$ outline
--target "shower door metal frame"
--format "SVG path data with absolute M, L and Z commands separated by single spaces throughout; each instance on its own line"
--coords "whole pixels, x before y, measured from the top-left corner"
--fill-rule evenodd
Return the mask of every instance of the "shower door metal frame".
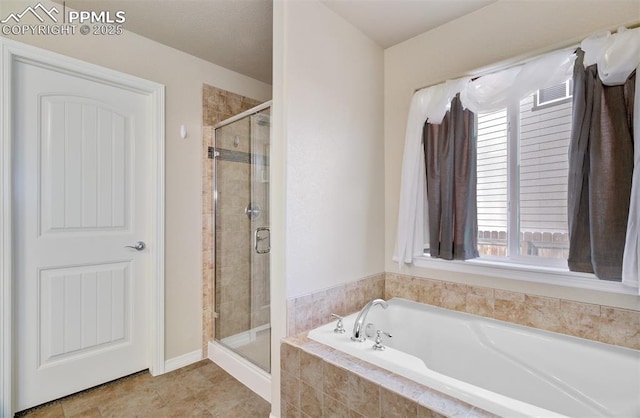
M 216 307 L 216 271 L 217 267 L 216 262 L 216 244 L 217 240 L 216 223 L 216 215 L 218 211 L 218 178 L 217 173 L 218 165 L 217 158 L 218 154 L 217 147 L 217 139 L 216 130 L 232 124 L 242 119 L 253 115 L 272 107 L 272 100 L 270 100 L 222 121 L 213 126 L 213 170 L 214 176 L 212 184 L 213 188 L 213 211 L 212 215 L 213 221 L 213 242 L 214 250 L 213 257 L 214 261 L 213 266 L 213 284 L 214 304 L 212 312 L 214 321 L 213 334 L 213 341 L 216 341 L 215 332 L 217 324 L 216 320 L 219 316 Z M 269 324 L 272 324 L 270 319 Z
M 236 115 L 224 120 L 213 126 L 214 132 L 214 148 L 215 146 L 215 130 L 224 127 L 233 123 L 248 116 L 258 113 L 272 106 L 272 101 L 270 100 Z

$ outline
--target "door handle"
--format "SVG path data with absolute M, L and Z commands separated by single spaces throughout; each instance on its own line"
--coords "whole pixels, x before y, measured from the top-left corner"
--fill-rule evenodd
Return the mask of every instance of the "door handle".
M 254 246 L 256 253 L 261 254 L 266 254 L 270 252 L 270 227 L 260 227 L 255 230 L 254 237 Z M 259 243 L 265 240 L 267 240 L 266 248 L 260 248 Z M 266 232 L 265 234 L 261 236 L 261 232 Z
M 142 241 L 138 241 L 132 246 L 128 245 L 124 247 L 126 248 L 130 248 L 140 251 L 144 250 L 146 248 L 146 244 Z

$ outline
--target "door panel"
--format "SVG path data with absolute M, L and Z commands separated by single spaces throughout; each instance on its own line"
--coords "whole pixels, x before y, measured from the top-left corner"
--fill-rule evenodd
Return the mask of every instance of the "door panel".
M 41 192 L 42 212 L 41 217 L 44 231 L 73 231 L 92 229 L 125 229 L 129 202 L 125 194 L 129 186 L 127 155 L 131 154 L 130 143 L 126 130 L 126 118 L 111 109 L 107 109 L 95 103 L 72 96 L 48 96 L 41 98 L 42 120 L 41 146 L 42 150 L 42 188 Z
M 149 276 L 152 258 L 148 248 L 141 251 L 124 247 L 148 239 L 152 226 L 146 221 L 150 208 L 151 185 L 148 181 L 152 115 L 148 96 L 116 85 L 25 62 L 15 62 L 15 80 L 12 91 L 14 115 L 14 167 L 13 176 L 16 337 L 17 369 L 16 374 L 17 410 L 22 410 L 147 368 L 147 316 Z
M 128 263 L 117 263 L 108 265 L 99 265 L 43 270 L 40 275 L 40 300 L 41 312 L 39 324 L 40 358 L 39 367 L 53 365 L 91 354 L 103 349 L 117 349 L 121 345 L 130 344 L 131 314 L 131 290 L 130 267 Z

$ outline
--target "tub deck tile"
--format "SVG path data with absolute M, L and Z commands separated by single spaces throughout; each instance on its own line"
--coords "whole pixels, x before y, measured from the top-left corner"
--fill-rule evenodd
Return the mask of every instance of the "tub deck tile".
M 300 376 L 300 350 L 299 350 L 292 346 L 284 343 L 281 347 L 281 370 L 293 376 L 298 377 Z
M 294 408 L 299 409 L 300 407 L 300 380 L 293 376 L 287 373 L 283 372 L 281 374 L 281 381 L 282 399 L 292 405 Z
M 529 295 L 525 295 L 525 304 L 526 326 L 537 328 L 554 332 L 562 332 L 563 328 L 560 319 L 560 300 L 558 299 L 540 296 Z
M 380 390 L 380 401 L 381 415 L 386 418 L 417 418 L 418 414 L 418 403 L 399 394 L 381 387 Z
M 436 391 L 435 390 L 427 389 L 423 394 L 418 401 L 419 405 L 425 408 L 451 418 L 465 418 L 473 410 L 473 406 L 449 396 Z
M 345 369 L 329 363 L 326 363 L 324 369 L 323 389 L 326 394 L 341 403 L 348 404 L 349 372 Z
M 356 359 L 356 363 L 360 366 L 357 368 L 351 370 L 364 376 L 368 379 L 379 384 L 388 382 L 399 376 L 389 371 L 376 366 L 363 360 Z
M 421 405 L 418 405 L 418 418 L 449 418 L 446 416 L 436 412 L 429 409 Z
M 494 302 L 494 318 L 500 320 L 521 325 L 526 325 L 526 318 L 525 305 L 524 301 L 497 298 Z
M 560 300 L 560 320 L 563 328 L 562 332 L 566 334 L 593 340 L 597 340 L 598 336 L 598 325 L 601 320 L 600 314 L 601 310 L 599 305 L 582 303 L 570 301 Z
M 300 362 L 300 375 L 302 382 L 307 384 L 321 391 L 323 390 L 324 370 L 324 364 L 322 360 L 316 356 L 301 350 L 299 350 Z
M 329 396 L 325 396 L 324 399 L 323 417 L 350 418 L 350 411 L 348 407 L 344 404 L 333 398 Z
M 495 309 L 495 299 L 486 297 L 481 295 L 471 294 L 467 294 L 466 299 L 465 312 L 471 314 L 478 315 L 486 317 L 493 317 Z
M 494 416 L 478 408 L 374 365 L 323 345 L 304 336 L 299 336 L 283 340 L 282 346 L 291 346 L 283 350 L 297 350 L 300 363 L 300 379 L 282 370 L 282 381 L 283 417 L 344 417 L 348 418 L 369 417 L 406 417 L 427 418 L 476 416 L 480 418 L 488 418 Z M 317 380 L 321 380 L 322 384 L 318 385 Z
M 635 311 L 605 306 L 601 306 L 601 326 L 599 330 L 599 340 L 606 343 L 620 345 L 635 349 L 640 349 L 640 313 Z
M 369 418 L 375 418 L 380 417 L 380 386 L 376 383 L 369 380 L 357 374 L 349 373 L 348 382 L 348 405 L 350 409 L 360 414 Z
M 424 386 L 402 376 L 396 375 L 388 371 L 386 378 L 380 380 L 380 383 L 383 388 L 387 390 L 417 403 L 424 392 Z
M 304 418 L 302 412 L 289 403 L 285 401 L 284 400 L 281 404 L 281 414 L 282 418 Z
M 300 390 L 300 407 L 302 412 L 312 417 L 318 417 L 322 416 L 323 399 L 323 395 L 322 391 L 315 388 L 311 386 L 306 383 L 302 382 Z

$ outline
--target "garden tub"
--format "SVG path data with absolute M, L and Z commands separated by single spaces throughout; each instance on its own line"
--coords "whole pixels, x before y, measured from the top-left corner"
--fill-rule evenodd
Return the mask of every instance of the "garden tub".
M 371 324 L 368 330 L 382 330 L 392 334 L 391 338 L 383 336 L 382 343 L 387 348 L 382 351 L 373 349 L 374 336 L 361 343 L 350 339 L 357 313 L 343 319 L 346 333 L 334 333 L 335 322 L 309 331 L 309 338 L 500 416 L 640 417 L 640 351 L 518 325 L 414 302 L 398 298 L 389 299 L 387 310 L 378 305 L 372 307 L 363 325 Z

